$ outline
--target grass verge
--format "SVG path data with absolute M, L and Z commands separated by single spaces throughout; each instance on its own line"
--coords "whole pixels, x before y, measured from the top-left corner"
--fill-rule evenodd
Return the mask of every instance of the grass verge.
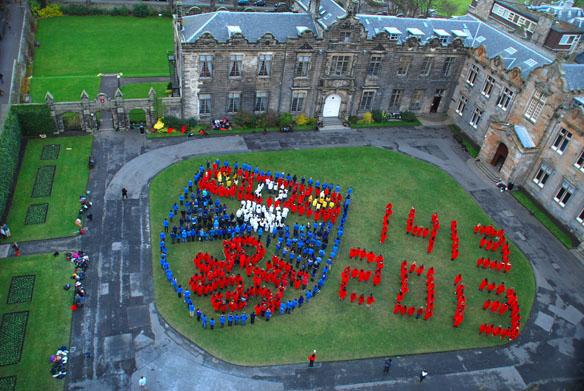
M 79 232 L 74 222 L 78 215 L 79 207 L 79 196 L 85 192 L 89 175 L 88 160 L 92 146 L 92 136 L 77 136 L 75 137 L 63 137 L 40 139 L 32 139 L 27 142 L 25 153 L 21 165 L 8 216 L 8 222 L 13 235 L 12 240 L 23 241 L 71 236 Z M 51 192 L 49 196 L 32 198 L 32 192 L 39 167 L 47 165 L 55 165 L 55 170 Z M 30 205 L 48 203 L 48 211 L 45 222 L 41 224 L 25 224 L 27 211 Z M 54 160 L 41 160 L 43 145 L 60 144 L 58 159 Z
M 55 352 L 58 347 L 69 344 L 71 321 L 71 311 L 69 307 L 72 300 L 72 291 L 64 291 L 61 287 L 66 283 L 67 277 L 73 270 L 72 265 L 64 261 L 62 257 L 54 257 L 48 254 L 8 258 L 1 261 L 2 272 L 0 276 L 0 314 L 19 311 L 29 311 L 28 319 L 20 363 L 6 366 L 0 366 L 0 377 L 11 376 L 17 376 L 16 391 L 41 390 L 54 391 L 63 390 L 63 380 L 52 379 L 50 372 L 49 356 Z M 7 296 L 12 276 L 35 275 L 35 280 L 32 301 L 24 303 L 12 304 L 7 304 Z
M 526 193 L 524 189 L 518 189 L 511 192 L 515 199 L 533 215 L 540 223 L 568 249 L 573 248 L 575 245 L 571 235 L 552 217 L 530 196 Z

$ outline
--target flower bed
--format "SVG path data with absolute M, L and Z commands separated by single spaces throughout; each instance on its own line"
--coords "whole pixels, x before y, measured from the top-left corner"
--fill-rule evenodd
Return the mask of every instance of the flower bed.
M 10 365 L 18 363 L 21 358 L 22 349 L 26 332 L 26 328 L 29 312 L 27 311 L 17 312 L 5 313 L 2 317 L 2 321 L 0 327 L 0 366 Z
M 7 300 L 7 304 L 27 303 L 31 301 L 33 295 L 35 280 L 35 275 L 24 275 L 12 277 L 11 281 Z
M 37 173 L 33 187 L 32 198 L 47 197 L 51 195 L 56 166 L 51 165 L 49 166 L 42 166 L 38 168 Z
M 41 160 L 57 160 L 59 156 L 60 150 L 60 144 L 49 144 L 43 146 L 41 154 Z
M 48 203 L 41 204 L 34 204 L 29 206 L 26 213 L 25 224 L 26 225 L 41 224 L 45 223 L 48 211 Z

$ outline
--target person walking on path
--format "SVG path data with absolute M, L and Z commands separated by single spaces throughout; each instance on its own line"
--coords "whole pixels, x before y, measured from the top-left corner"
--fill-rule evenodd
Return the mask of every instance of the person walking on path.
M 428 376 L 428 372 L 424 370 L 422 370 L 419 377 L 419 382 L 422 383 L 424 379 Z
M 128 199 L 128 191 L 124 186 L 121 191 L 122 195 L 122 199 Z
M 145 376 L 141 376 L 138 382 L 141 391 L 142 390 L 146 390 L 146 387 L 147 381 Z
M 392 364 L 392 359 L 388 358 L 386 358 L 384 364 L 384 369 L 383 373 L 387 375 L 387 373 L 388 375 Z
M 0 74 L 0 83 L 3 84 L 4 84 L 4 78 L 3 78 L 4 76 L 1 72 Z
M 309 364 L 309 367 L 314 367 L 314 363 L 315 363 L 317 357 L 316 354 L 316 350 L 313 350 L 312 355 L 311 353 L 308 357 Z

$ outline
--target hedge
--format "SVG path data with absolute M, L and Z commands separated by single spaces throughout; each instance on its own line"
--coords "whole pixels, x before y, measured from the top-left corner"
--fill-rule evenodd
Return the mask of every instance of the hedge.
M 4 217 L 15 181 L 19 160 L 22 138 L 21 128 L 15 110 L 11 108 L 6 118 L 3 129 L 0 134 L 0 160 L 2 163 L 2 169 L 3 175 L 0 175 L 0 218 Z
M 55 132 L 56 128 L 53 120 L 50 114 L 50 110 L 46 104 L 27 104 L 25 105 L 13 105 L 12 108 L 16 114 L 22 131 L 22 135 L 29 137 L 33 136 L 37 136 L 40 134 L 51 134 Z

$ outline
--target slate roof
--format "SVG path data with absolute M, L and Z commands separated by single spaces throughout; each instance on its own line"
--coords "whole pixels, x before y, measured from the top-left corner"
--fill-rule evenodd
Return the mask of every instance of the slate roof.
M 398 38 L 398 43 L 404 43 L 409 36 L 408 29 L 417 29 L 425 33 L 421 38 L 421 44 L 425 44 L 438 35 L 434 30 L 443 30 L 451 34 L 446 40 L 446 45 L 459 34 L 453 30 L 463 31 L 467 36 L 463 41 L 465 47 L 476 48 L 483 45 L 489 58 L 500 56 L 506 69 L 510 70 L 516 67 L 520 69 L 522 75 L 525 79 L 534 69 L 553 62 L 553 58 L 536 48 L 481 21 L 473 16 L 469 15 L 447 19 L 431 18 L 426 19 L 416 18 L 400 18 L 392 16 L 364 15 L 360 14 L 356 16 L 367 32 L 368 38 L 372 39 L 378 33 L 387 33 L 386 27 L 397 28 L 401 33 Z M 304 26 L 318 34 L 315 23 L 308 13 L 277 13 L 265 12 L 260 13 L 220 11 L 216 12 L 183 17 L 182 42 L 195 42 L 204 32 L 210 32 L 219 42 L 226 42 L 229 37 L 228 26 L 239 26 L 243 35 L 248 41 L 255 42 L 265 33 L 271 32 L 279 42 L 298 36 L 299 26 Z M 319 24 L 331 25 L 346 14 L 344 10 L 332 0 L 321 0 L 321 18 L 317 19 Z M 308 4 L 308 0 L 300 0 Z
M 320 0 L 320 9 L 319 13 L 320 17 L 316 20 L 322 27 L 326 29 L 336 22 L 340 18 L 344 17 L 346 14 L 346 10 L 333 0 Z M 298 4 L 307 12 L 309 8 L 310 0 L 297 0 Z
M 584 64 L 561 64 L 561 70 L 564 81 L 565 79 L 567 91 L 577 91 L 584 90 Z
M 393 27 L 403 32 L 397 41 L 403 43 L 408 37 L 407 28 L 416 28 L 425 33 L 420 43 L 424 44 L 438 36 L 434 30 L 444 30 L 451 33 L 445 44 L 456 38 L 452 30 L 459 30 L 467 34 L 467 38 L 463 42 L 465 46 L 476 48 L 484 44 L 488 58 L 500 56 L 506 69 L 510 70 L 517 67 L 521 70 L 523 77 L 527 77 L 534 69 L 553 62 L 553 58 L 519 40 L 469 15 L 447 19 L 433 18 L 424 19 L 416 18 L 400 18 L 393 16 L 363 15 L 356 15 L 367 31 L 369 40 L 377 34 L 385 31 L 385 27 Z
M 181 33 L 181 39 L 183 43 L 194 42 L 206 32 L 212 34 L 214 38 L 220 42 L 226 42 L 229 38 L 229 31 L 228 26 L 239 26 L 242 34 L 249 42 L 256 42 L 266 33 L 272 33 L 278 42 L 283 42 L 290 38 L 298 37 L 299 33 L 298 27 L 306 27 L 316 35 L 317 33 L 316 27 L 310 15 L 305 13 L 289 13 L 253 12 L 237 12 L 219 11 L 217 12 L 200 14 L 183 17 L 183 30 Z

